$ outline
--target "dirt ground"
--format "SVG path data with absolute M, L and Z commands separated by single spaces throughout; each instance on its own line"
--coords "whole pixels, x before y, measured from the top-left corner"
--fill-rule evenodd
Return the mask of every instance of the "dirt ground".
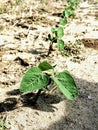
M 56 25 L 60 18 L 59 14 L 63 11 L 65 2 L 60 0 L 57 1 L 53 0 L 37 0 L 39 1 L 34 0 L 30 1 L 30 0 L 18 3 L 15 3 L 15 1 L 8 0 L 0 1 L 0 122 L 4 122 L 5 127 L 4 129 L 0 126 L 1 130 L 98 130 L 98 2 L 91 1 L 87 2 L 80 2 L 77 10 L 76 11 L 76 18 L 70 21 L 65 27 L 64 31 L 65 51 L 69 51 L 70 56 L 63 55 L 57 50 L 57 46 L 54 44 L 54 49 L 48 57 L 46 55 L 48 51 L 49 45 L 49 41 L 46 40 L 47 35 L 51 32 L 51 26 Z M 69 70 L 76 82 L 79 92 L 78 97 L 73 101 L 68 100 L 60 93 L 58 89 L 53 90 L 46 94 L 44 93 L 41 94 L 36 105 L 30 104 L 34 96 L 34 93 L 20 93 L 19 88 L 21 80 L 25 72 L 32 66 L 38 65 L 41 61 L 48 60 L 52 65 L 57 64 L 56 71 Z

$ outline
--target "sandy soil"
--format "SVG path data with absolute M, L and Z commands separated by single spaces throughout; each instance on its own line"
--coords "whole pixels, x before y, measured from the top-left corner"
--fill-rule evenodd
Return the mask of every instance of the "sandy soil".
M 47 58 L 46 55 L 48 51 L 49 45 L 49 41 L 45 40 L 51 29 L 51 26 L 56 24 L 58 22 L 59 18 L 58 14 L 63 10 L 64 1 L 53 1 L 51 0 L 47 2 L 46 0 L 34 1 L 26 1 L 22 3 L 18 4 L 10 0 L 5 0 L 4 2 L 0 1 L 0 122 L 4 122 L 5 126 L 5 130 L 98 130 L 98 2 L 81 2 L 77 11 L 76 9 L 76 17 L 74 20 L 70 20 L 68 25 L 65 28 L 65 32 L 64 39 L 66 46 L 65 50 L 68 50 L 68 47 L 70 47 L 70 56 L 61 55 L 58 51 L 56 45 L 54 45 L 54 49 Z M 56 89 L 47 94 L 42 93 L 36 105 L 30 104 L 31 101 L 34 96 L 34 93 L 30 93 L 24 94 L 19 92 L 19 86 L 24 73 L 32 66 L 39 64 L 42 60 L 46 60 L 53 64 L 57 64 L 56 69 L 59 71 L 68 69 L 74 78 L 78 88 L 79 92 L 79 96 L 73 101 L 68 100 Z M 0 130 L 3 130 L 2 126 Z

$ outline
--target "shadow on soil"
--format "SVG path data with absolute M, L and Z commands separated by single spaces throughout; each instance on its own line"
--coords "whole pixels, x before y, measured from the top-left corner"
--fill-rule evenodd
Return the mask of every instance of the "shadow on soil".
M 21 105 L 19 106 L 22 107 L 31 107 L 33 109 L 44 111 L 49 112 L 53 112 L 55 108 L 56 109 L 57 108 L 53 107 L 53 104 L 57 104 L 58 103 L 62 100 L 59 96 L 54 94 L 54 95 L 47 94 L 43 92 L 41 93 L 37 101 L 37 103 L 34 103 L 34 100 L 36 93 L 28 93 L 24 94 L 19 91 L 19 89 L 14 89 L 16 90 L 9 91 L 5 94 L 9 95 L 11 97 L 12 95 L 12 98 L 7 98 L 2 102 L 0 104 L 0 112 L 9 111 L 19 108 L 17 106 Z M 17 96 L 20 98 L 15 97 L 17 98 L 13 98 L 13 96 Z
M 29 53 L 36 55 L 40 55 L 39 59 L 41 57 L 47 57 L 48 51 L 49 50 L 46 51 L 45 49 L 43 52 L 42 48 L 36 48 L 38 49 L 33 50 L 35 49 L 29 51 Z
M 97 97 L 98 91 L 97 86 L 98 88 L 98 83 L 88 82 L 88 81 L 76 78 L 75 79 L 76 83 L 78 87 L 79 92 L 79 96 L 76 99 L 72 101 L 66 100 L 65 101 L 67 108 L 65 108 L 65 112 L 69 113 L 68 115 L 61 117 L 61 119 L 52 124 L 46 129 L 44 130 L 97 130 L 98 128 L 98 123 L 97 125 L 98 119 L 97 121 L 98 113 L 98 101 Z M 59 93 L 57 95 L 57 93 L 53 95 L 48 95 L 44 93 L 41 94 L 36 104 L 34 105 L 32 102 L 33 99 L 35 94 L 33 93 L 22 94 L 19 90 L 13 90 L 8 92 L 7 91 L 7 95 L 13 96 L 14 95 L 19 96 L 18 101 L 17 98 L 9 98 L 5 99 L 5 101 L 0 103 L 0 112 L 9 111 L 14 110 L 12 109 L 17 109 L 17 103 L 18 105 L 20 100 L 21 104 L 21 107 L 30 107 L 33 109 L 49 112 L 55 112 L 53 111 L 57 109 L 53 107 L 53 104 L 59 103 L 60 101 L 64 100 L 64 96 Z
M 65 103 L 67 107 L 65 110 L 66 112 L 67 110 L 68 115 L 65 115 L 60 118 L 60 120 L 58 120 L 52 124 L 50 125 L 49 125 L 48 129 L 43 129 L 46 130 L 98 130 L 98 95 L 97 97 L 98 93 L 98 82 L 95 83 L 86 81 L 87 80 L 77 79 L 76 77 L 76 82 L 78 87 L 79 93 L 79 95 L 75 100 L 71 101 L 67 100 Z
M 43 48 L 40 48 L 36 49 L 34 51 L 34 49 L 30 51 L 29 52 L 29 53 L 37 55 L 39 54 L 43 54 L 45 53 L 41 51 L 42 49 Z

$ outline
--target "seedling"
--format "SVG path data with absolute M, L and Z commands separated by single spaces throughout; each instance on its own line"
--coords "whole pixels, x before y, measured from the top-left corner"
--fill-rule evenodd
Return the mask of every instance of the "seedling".
M 78 5 L 78 1 L 76 0 L 67 0 L 67 5 L 64 5 L 65 8 L 61 15 L 61 17 L 59 21 L 59 24 L 54 27 L 51 28 L 51 34 L 48 35 L 48 39 L 50 42 L 49 50 L 48 51 L 47 56 L 49 56 L 49 55 L 53 49 L 53 43 L 57 43 L 57 46 L 59 51 L 63 51 L 64 49 L 64 40 L 63 42 L 62 38 L 64 35 L 64 26 L 68 23 L 68 19 L 71 17 L 74 18 L 75 17 L 75 13 L 74 12 Z
M 73 12 L 77 9 L 78 3 L 78 1 L 76 0 L 67 0 L 67 5 L 64 5 L 65 8 L 61 15 L 61 18 L 59 22 L 60 25 L 65 26 L 68 22 L 68 20 L 70 17 L 75 18 L 75 12 Z
M 98 17 L 96 17 L 95 20 L 98 20 Z
M 42 61 L 44 62 L 41 62 L 38 66 L 32 67 L 27 71 L 23 77 L 23 78 L 20 85 L 20 91 L 23 92 L 31 92 L 37 90 L 39 91 L 37 92 L 35 98 L 34 96 L 33 104 L 35 104 L 42 90 L 43 91 L 50 91 L 50 88 L 46 87 L 50 84 L 51 84 L 51 81 L 55 81 L 54 82 L 57 86 L 67 99 L 72 100 L 77 97 L 78 93 L 78 90 L 74 80 L 70 74 L 67 70 L 65 70 L 61 72 L 56 72 L 54 71 L 54 67 L 46 61 Z
M 22 2 L 24 0 L 16 0 L 16 4 L 18 4 Z
M 52 35 L 49 34 L 48 36 L 48 40 L 50 40 L 50 45 L 49 50 L 47 56 L 51 53 L 51 50 L 53 50 L 53 46 L 52 48 L 53 44 L 53 43 L 57 43 L 58 50 L 61 51 L 64 49 L 64 40 L 63 42 L 62 38 L 64 35 L 64 30 L 62 26 L 57 26 L 59 27 L 52 27 L 51 29 Z
M 0 125 L 1 123 L 1 130 L 5 130 L 6 126 L 5 128 L 5 122 L 2 118 Z

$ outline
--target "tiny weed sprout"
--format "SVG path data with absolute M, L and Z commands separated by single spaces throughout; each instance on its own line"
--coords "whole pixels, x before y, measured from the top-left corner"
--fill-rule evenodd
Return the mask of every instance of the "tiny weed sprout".
M 16 4 L 18 4 L 24 1 L 22 0 L 16 0 Z
M 0 125 L 1 123 L 1 130 L 5 130 L 6 126 L 5 128 L 5 122 L 2 118 Z
M 57 86 L 67 99 L 72 100 L 76 97 L 77 97 L 78 93 L 78 91 L 77 87 L 73 78 L 67 70 L 65 70 L 61 72 L 56 72 L 54 71 L 54 67 L 46 61 L 42 61 L 44 62 L 41 62 L 38 66 L 32 67 L 27 71 L 23 77 L 23 78 L 20 85 L 20 91 L 23 92 L 31 92 L 35 90 L 39 90 L 38 91 L 35 97 L 34 96 L 34 101 L 31 101 L 35 104 L 42 90 L 43 91 L 48 91 L 51 89 L 47 88 L 47 84 L 48 85 L 52 83 L 49 81 L 54 81 L 54 82 Z M 51 70 L 53 71 L 50 71 Z
M 53 49 L 53 43 L 57 43 L 57 46 L 58 50 L 62 52 L 64 49 L 64 40 L 63 42 L 62 38 L 64 35 L 64 26 L 68 23 L 68 19 L 70 18 L 74 18 L 75 17 L 75 13 L 74 12 L 78 5 L 78 1 L 76 0 L 67 0 L 67 5 L 64 5 L 65 8 L 61 15 L 61 17 L 59 21 L 59 24 L 54 27 L 51 28 L 51 34 L 49 34 L 47 39 L 51 42 L 50 43 L 49 49 L 47 55 L 48 57 L 49 55 Z

